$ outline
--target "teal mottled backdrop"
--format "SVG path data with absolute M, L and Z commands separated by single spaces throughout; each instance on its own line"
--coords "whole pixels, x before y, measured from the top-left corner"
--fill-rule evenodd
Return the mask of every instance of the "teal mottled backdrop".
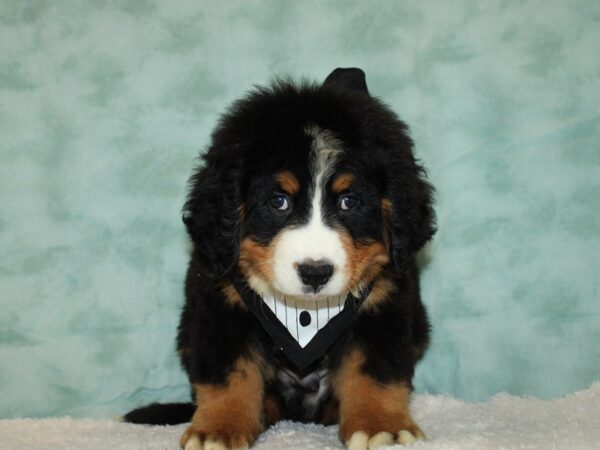
M 416 391 L 448 394 L 469 400 L 482 400 L 500 391 L 550 398 L 584 388 L 600 376 L 600 11 L 599 1 L 302 1 L 53 1 L 1 0 L 0 15 L 0 417 L 64 415 L 109 417 L 148 401 L 187 400 L 188 388 L 173 349 L 187 255 L 187 241 L 180 218 L 186 180 L 219 115 L 229 102 L 251 86 L 284 75 L 322 80 L 335 66 L 359 66 L 366 70 L 371 92 L 389 103 L 411 126 L 418 153 L 438 190 L 439 233 L 429 249 L 422 290 L 434 325 L 433 346 L 416 374 Z

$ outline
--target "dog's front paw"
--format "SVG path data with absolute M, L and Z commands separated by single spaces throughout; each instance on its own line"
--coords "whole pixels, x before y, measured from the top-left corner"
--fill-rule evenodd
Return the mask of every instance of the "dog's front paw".
M 236 429 L 236 425 L 232 424 L 229 429 L 219 429 L 208 430 L 201 426 L 197 426 L 192 424 L 181 437 L 180 444 L 184 450 L 229 450 L 248 449 L 251 444 L 255 441 L 260 431 L 258 427 L 246 430 Z
M 245 449 L 252 445 L 262 430 L 263 397 L 264 385 L 260 368 L 254 359 L 239 359 L 228 375 L 226 381 L 223 385 L 204 384 L 193 384 L 197 406 L 190 425 L 181 438 L 180 445 L 186 450 L 230 450 Z
M 402 444 L 411 444 L 420 439 L 425 439 L 425 435 L 415 423 L 410 414 L 409 401 L 411 392 L 408 381 L 402 381 L 390 383 L 382 383 L 363 371 L 365 364 L 365 357 L 359 350 L 347 355 L 343 364 L 334 381 L 334 386 L 339 402 L 340 427 L 339 431 L 341 440 L 349 450 L 371 450 L 385 445 Z
M 408 445 L 412 444 L 418 440 L 425 440 L 425 435 L 416 424 L 406 424 L 398 431 L 393 433 L 388 431 L 370 432 L 360 430 L 352 432 L 349 437 L 345 442 L 345 444 L 348 450 L 372 450 L 384 446 L 399 444 Z
M 260 408 L 252 408 L 250 404 L 243 405 L 241 401 L 235 404 L 231 402 L 225 397 L 210 398 L 207 394 L 206 402 L 196 410 L 190 425 L 182 436 L 180 442 L 181 447 L 186 450 L 236 450 L 249 448 L 254 442 L 263 429 L 261 421 Z

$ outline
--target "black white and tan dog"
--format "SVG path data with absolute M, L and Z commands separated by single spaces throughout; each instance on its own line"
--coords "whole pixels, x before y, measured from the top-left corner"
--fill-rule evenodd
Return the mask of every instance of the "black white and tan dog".
M 182 448 L 212 450 L 247 448 L 267 426 L 284 419 L 339 425 L 339 437 L 350 450 L 370 449 L 395 443 L 410 443 L 425 436 L 410 415 L 409 404 L 414 368 L 428 345 L 429 324 L 420 297 L 415 254 L 435 233 L 431 185 L 426 181 L 424 169 L 415 158 L 406 125 L 383 103 L 370 95 L 361 69 L 335 69 L 322 84 L 277 81 L 267 87 L 258 87 L 233 104 L 220 120 L 201 165 L 192 176 L 183 218 L 194 246 L 185 285 L 185 299 L 176 346 L 192 386 L 193 404 L 154 404 L 131 412 L 124 418 L 130 422 L 164 424 L 192 421 L 180 440 Z

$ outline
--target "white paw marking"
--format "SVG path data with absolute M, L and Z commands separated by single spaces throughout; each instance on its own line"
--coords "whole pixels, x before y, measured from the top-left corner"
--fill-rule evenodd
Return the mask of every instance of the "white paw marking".
M 367 434 L 362 431 L 358 431 L 353 433 L 349 440 L 345 443 L 348 450 L 368 450 L 368 443 L 369 439 Z
M 219 441 L 207 440 L 204 444 L 204 450 L 227 450 L 227 447 L 220 442 Z
M 393 445 L 396 443 L 403 445 L 411 445 L 420 440 L 426 440 L 426 437 L 419 429 L 414 436 L 409 430 L 402 430 L 397 433 L 397 438 L 395 439 L 393 434 L 383 431 L 369 437 L 364 431 L 360 431 L 354 432 L 350 438 L 346 443 L 347 450 L 374 450 L 380 447 Z
M 370 438 L 368 442 L 368 450 L 372 450 L 382 446 L 393 445 L 395 442 L 394 437 L 391 433 L 385 432 L 379 432 Z
M 404 445 L 407 444 L 412 444 L 416 442 L 417 438 L 410 432 L 406 430 L 401 430 L 400 432 L 399 430 L 397 442 Z
M 185 445 L 185 450 L 203 450 L 203 448 L 202 444 L 199 439 L 196 435 L 192 435 L 188 440 Z

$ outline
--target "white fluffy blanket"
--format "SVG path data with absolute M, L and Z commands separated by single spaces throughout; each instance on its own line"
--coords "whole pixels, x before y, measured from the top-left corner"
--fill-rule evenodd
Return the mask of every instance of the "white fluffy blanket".
M 413 449 L 478 449 L 600 449 L 600 383 L 595 383 L 588 389 L 563 398 L 549 401 L 500 394 L 483 403 L 466 403 L 449 397 L 422 395 L 415 396 L 413 400 L 413 414 L 428 436 L 428 441 L 415 444 Z M 110 421 L 64 418 L 49 419 L 13 419 L 0 421 L 0 448 L 13 450 L 28 449 L 92 449 L 96 450 L 141 449 L 176 449 L 179 437 L 186 426 L 150 427 Z M 337 427 L 326 427 L 288 422 L 281 422 L 261 436 L 254 448 L 258 450 L 274 450 L 343 449 L 337 438 Z

